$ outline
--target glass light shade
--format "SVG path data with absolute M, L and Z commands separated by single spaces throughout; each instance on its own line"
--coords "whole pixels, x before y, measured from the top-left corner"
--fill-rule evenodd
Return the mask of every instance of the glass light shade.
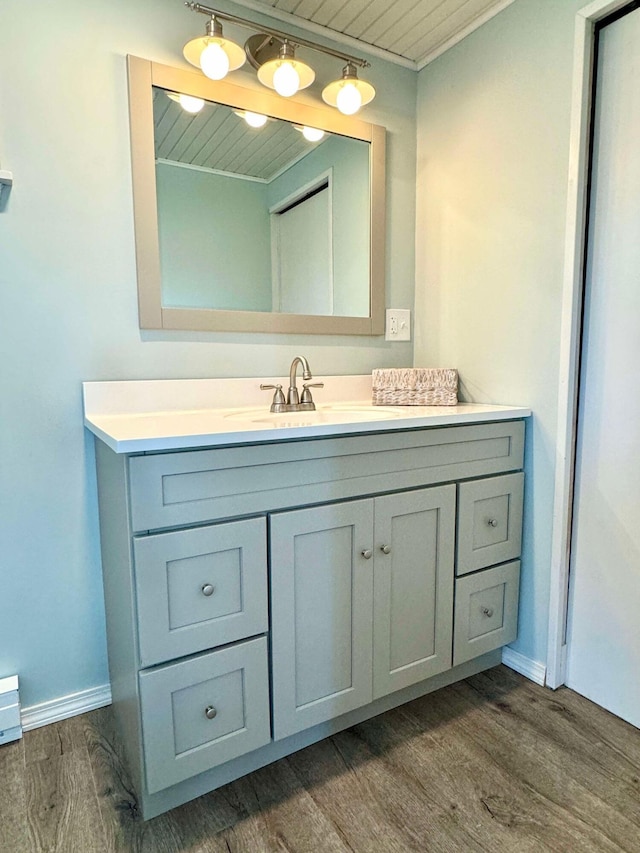
M 182 93 L 166 91 L 167 96 L 172 100 L 176 102 L 187 112 L 194 114 L 200 112 L 203 108 L 205 103 L 204 99 Z
M 342 78 L 327 85 L 321 94 L 325 103 L 338 108 L 343 114 L 350 115 L 355 113 L 364 105 L 372 101 L 375 96 L 375 89 L 371 84 L 358 78 L 354 73 L 344 74 Z
M 352 115 L 356 113 L 362 105 L 362 96 L 356 84 L 351 81 L 347 81 L 339 90 L 336 97 L 336 102 L 338 110 L 345 115 Z
M 230 67 L 229 57 L 220 44 L 212 41 L 203 50 L 200 57 L 200 66 L 204 74 L 209 78 L 215 80 L 220 80 L 224 78 L 228 72 Z
M 187 112 L 194 114 L 198 113 L 203 109 L 205 101 L 201 98 L 184 94 L 179 94 L 179 100 L 180 106 Z
M 244 111 L 243 117 L 246 123 L 250 126 L 254 128 L 261 128 L 266 124 L 267 120 L 267 116 L 265 115 L 252 112 L 248 111 Z
M 279 94 L 285 97 L 290 97 L 300 90 L 309 86 L 315 78 L 315 72 L 309 66 L 297 59 L 279 58 L 269 61 L 260 66 L 257 73 L 258 78 L 261 83 L 269 88 L 275 89 Z
M 242 47 L 221 35 L 208 35 L 193 39 L 184 46 L 183 53 L 186 59 L 193 65 L 202 69 L 203 73 L 212 79 L 222 79 L 230 71 L 236 70 L 244 64 L 246 56 Z
M 325 136 L 325 131 L 320 129 L 306 126 L 302 127 L 302 133 L 305 139 L 311 142 L 316 142 L 321 140 Z
M 277 93 L 284 97 L 288 97 L 294 95 L 298 90 L 300 86 L 300 77 L 293 63 L 289 61 L 283 61 L 275 71 L 273 77 L 273 85 Z

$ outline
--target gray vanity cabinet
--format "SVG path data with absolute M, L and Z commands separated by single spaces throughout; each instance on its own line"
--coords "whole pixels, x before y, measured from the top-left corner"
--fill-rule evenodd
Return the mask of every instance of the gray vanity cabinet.
M 274 737 L 279 740 L 451 668 L 455 495 L 455 486 L 451 485 L 275 514 L 271 518 L 271 579 Z
M 501 646 L 515 638 L 522 506 L 523 421 L 514 420 L 162 452 L 117 454 L 99 440 L 96 446 L 109 663 L 113 703 L 142 814 L 147 819 L 278 759 L 329 734 L 498 663 Z

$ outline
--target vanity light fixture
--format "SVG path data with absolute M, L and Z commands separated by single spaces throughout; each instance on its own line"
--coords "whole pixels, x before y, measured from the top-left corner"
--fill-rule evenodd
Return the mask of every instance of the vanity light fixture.
M 199 113 L 203 108 L 205 103 L 204 99 L 182 93 L 166 91 L 167 96 L 174 101 L 180 104 L 181 107 L 187 112 L 193 114 Z
M 183 52 L 186 59 L 195 66 L 200 68 L 207 77 L 214 80 L 222 80 L 228 72 L 239 68 L 244 64 L 246 57 L 243 48 L 223 36 L 222 24 L 217 13 L 212 13 L 211 18 L 207 23 L 205 36 L 190 40 L 184 47 Z
M 318 128 L 310 127 L 309 126 L 293 125 L 295 129 L 302 133 L 305 139 L 310 142 L 319 142 L 325 135 L 325 131 Z
M 340 112 L 346 115 L 353 115 L 364 105 L 372 101 L 375 96 L 375 88 L 365 80 L 358 79 L 356 66 L 349 60 L 343 69 L 342 77 L 326 86 L 322 93 L 323 100 L 331 106 L 336 106 Z
M 324 101 L 346 115 L 352 115 L 375 97 L 375 89 L 371 84 L 358 78 L 357 67 L 366 68 L 371 64 L 366 60 L 349 55 L 250 21 L 194 2 L 184 2 L 190 10 L 211 16 L 205 37 L 189 41 L 184 49 L 184 55 L 189 62 L 202 68 L 203 72 L 213 79 L 222 79 L 228 71 L 234 70 L 242 65 L 245 56 L 257 71 L 258 80 L 284 97 L 291 97 L 298 91 L 311 85 L 315 78 L 315 72 L 309 65 L 295 56 L 297 48 L 304 47 L 336 58 L 346 62 L 340 79 L 328 84 L 321 93 Z M 244 50 L 222 36 L 222 20 L 258 31 L 247 39 Z M 242 55 L 242 62 L 237 54 L 238 50 Z M 226 57 L 230 60 L 227 66 Z

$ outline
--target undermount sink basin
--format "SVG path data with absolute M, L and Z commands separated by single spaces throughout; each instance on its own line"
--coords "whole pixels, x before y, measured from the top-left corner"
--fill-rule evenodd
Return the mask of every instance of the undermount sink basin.
M 313 411 L 308 411 L 272 413 L 263 409 L 242 410 L 229 413 L 224 417 L 229 419 L 260 424 L 268 424 L 281 427 L 292 427 L 308 425 L 344 423 L 378 420 L 383 420 L 399 416 L 402 412 L 391 407 L 379 407 L 371 405 L 322 405 Z

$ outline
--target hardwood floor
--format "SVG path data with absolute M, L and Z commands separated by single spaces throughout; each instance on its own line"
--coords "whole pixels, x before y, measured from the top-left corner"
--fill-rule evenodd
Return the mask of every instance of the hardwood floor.
M 573 853 L 626 851 L 640 853 L 640 732 L 567 689 L 549 692 L 501 666 L 374 718 L 146 823 L 140 820 L 108 707 L 27 733 L 22 741 L 0 747 L 0 853 L 124 853 L 132 850 L 153 853 L 274 853 L 399 853 L 403 851 L 522 853 L 545 851 Z

